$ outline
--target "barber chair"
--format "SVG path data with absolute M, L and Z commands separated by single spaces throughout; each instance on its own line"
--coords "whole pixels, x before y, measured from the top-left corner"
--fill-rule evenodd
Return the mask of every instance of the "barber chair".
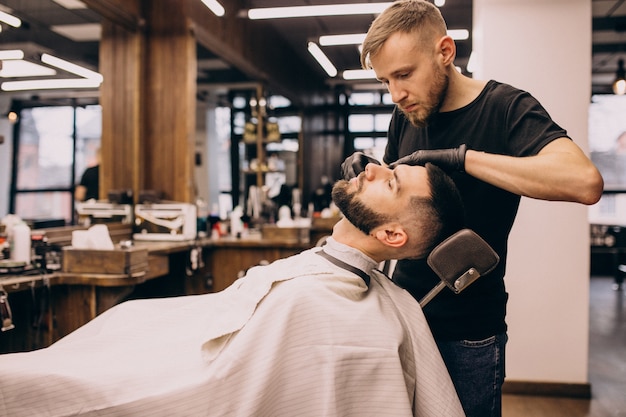
M 490 273 L 499 263 L 499 256 L 480 236 L 470 229 L 462 229 L 445 240 L 433 249 L 427 259 L 427 263 L 442 281 L 420 300 L 420 306 L 423 307 L 429 302 L 442 290 L 447 287 L 457 295 L 481 276 Z M 392 274 L 396 264 L 397 260 L 387 260 L 380 265 L 380 270 L 388 276 Z M 323 246 L 329 236 L 324 236 L 317 242 L 315 246 Z
M 470 229 L 462 229 L 442 242 L 430 252 L 426 262 L 442 281 L 420 300 L 420 306 L 423 307 L 429 302 L 443 289 L 447 287 L 457 295 L 481 276 L 485 275 L 492 271 L 499 263 L 499 256 L 483 239 Z
M 470 229 L 462 229 L 445 240 L 432 250 L 427 259 L 427 263 L 441 280 L 433 289 L 420 300 L 420 306 L 423 307 L 429 302 L 442 290 L 447 287 L 457 295 L 480 277 L 492 271 L 499 264 L 499 256 L 480 236 Z M 381 263 L 380 268 L 387 276 L 391 276 L 398 260 L 389 260 Z

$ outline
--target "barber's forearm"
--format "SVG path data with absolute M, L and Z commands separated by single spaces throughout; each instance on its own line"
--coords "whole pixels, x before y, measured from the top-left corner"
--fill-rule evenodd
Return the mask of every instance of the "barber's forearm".
M 586 204 L 593 204 L 598 201 L 602 193 L 603 183 L 602 178 L 596 168 L 580 149 L 568 139 L 564 138 L 547 145 L 538 155 L 529 157 L 514 157 L 487 153 L 470 150 L 466 153 L 465 170 L 468 174 L 493 185 L 519 195 L 545 200 L 568 201 Z

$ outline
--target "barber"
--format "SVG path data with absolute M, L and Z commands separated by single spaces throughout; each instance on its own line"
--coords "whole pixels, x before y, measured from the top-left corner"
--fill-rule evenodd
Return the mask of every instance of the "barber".
M 80 182 L 75 188 L 74 195 L 75 200 L 81 202 L 91 200 L 98 200 L 99 196 L 99 180 L 100 158 L 100 149 L 98 148 L 96 152 L 95 160 L 95 164 L 87 168 L 83 173 L 81 177 Z
M 501 262 L 497 268 L 459 296 L 444 293 L 427 305 L 424 311 L 468 417 L 501 416 L 501 387 L 504 380 L 504 353 L 507 338 L 505 316 L 508 295 L 503 280 L 506 266 L 507 240 L 517 212 L 521 196 L 539 199 L 576 202 L 589 205 L 597 202 L 602 194 L 603 180 L 597 169 L 561 127 L 555 123 L 537 100 L 528 93 L 500 82 L 476 80 L 463 75 L 453 66 L 457 47 L 448 35 L 445 22 L 438 8 L 423 0 L 401 0 L 394 3 L 374 20 L 363 43 L 361 61 L 363 68 L 374 70 L 377 78 L 386 85 L 396 106 L 389 127 L 388 142 L 383 161 L 393 167 L 401 164 L 422 165 L 430 161 L 450 172 L 460 191 L 467 211 L 468 226 L 484 238 L 500 254 Z M 392 279 L 420 300 L 438 279 L 423 260 L 403 260 L 398 262 Z M 342 167 L 344 179 L 358 174 L 366 163 L 375 161 L 360 152 L 346 158 Z

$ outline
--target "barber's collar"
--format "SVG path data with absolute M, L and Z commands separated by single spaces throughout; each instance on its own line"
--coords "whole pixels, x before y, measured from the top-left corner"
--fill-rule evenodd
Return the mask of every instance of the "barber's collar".
M 330 236 L 322 248 L 318 253 L 323 256 L 336 265 L 356 274 L 363 278 L 367 285 L 369 285 L 369 275 L 373 269 L 378 268 L 378 263 L 371 258 L 360 251 L 347 245 L 338 242 Z

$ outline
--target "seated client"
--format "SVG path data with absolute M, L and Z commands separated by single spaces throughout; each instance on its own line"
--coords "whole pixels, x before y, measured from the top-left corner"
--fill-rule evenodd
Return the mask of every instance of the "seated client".
M 235 416 L 248 417 L 395 416 L 450 417 L 463 416 L 460 403 L 422 312 L 415 299 L 376 269 L 380 262 L 390 259 L 426 257 L 436 244 L 463 227 L 463 209 L 455 185 L 439 168 L 401 165 L 393 170 L 370 163 L 358 177 L 336 182 L 331 196 L 345 217 L 337 223 L 326 244 L 264 266 L 254 267 L 224 291 L 212 294 L 129 301 L 117 305 L 49 347 L 36 351 L 0 355 L 0 415 L 23 416 L 113 415 L 118 416 Z

